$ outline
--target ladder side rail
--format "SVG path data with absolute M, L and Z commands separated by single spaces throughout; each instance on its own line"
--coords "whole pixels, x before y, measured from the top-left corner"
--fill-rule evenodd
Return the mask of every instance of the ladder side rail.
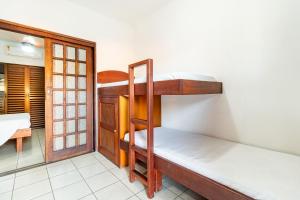
M 135 153 L 133 148 L 132 147 L 134 144 L 135 146 L 135 124 L 130 120 L 134 118 L 134 105 L 135 101 L 134 84 L 134 67 L 129 66 L 129 160 L 130 176 L 130 180 L 132 183 L 135 179 L 135 177 L 133 171 L 135 168 Z
M 154 145 L 153 126 L 153 60 L 149 59 L 147 65 L 147 123 L 148 121 L 147 129 L 147 170 L 148 186 L 148 190 L 147 192 L 149 197 L 153 196 L 154 194 L 155 188 L 155 184 L 154 163 L 154 152 L 153 154 L 154 149 Z

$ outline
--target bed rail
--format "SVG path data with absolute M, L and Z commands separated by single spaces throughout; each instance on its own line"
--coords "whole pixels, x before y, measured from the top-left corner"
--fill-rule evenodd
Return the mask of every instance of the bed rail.
M 142 61 L 129 65 L 129 116 L 130 120 L 129 133 L 129 152 L 130 182 L 135 181 L 137 179 L 143 183 L 147 188 L 147 197 L 152 198 L 156 189 L 157 191 L 156 182 L 156 173 L 154 168 L 153 139 L 154 141 L 153 134 L 153 59 L 147 59 Z M 135 100 L 134 69 L 143 66 L 146 65 L 147 81 L 146 85 L 147 107 L 147 120 L 135 118 L 135 112 L 134 108 Z M 147 126 L 147 148 L 146 150 L 135 147 L 135 125 L 140 124 Z M 135 166 L 137 157 L 141 157 L 140 156 L 144 157 L 146 161 L 147 174 L 145 177 L 143 174 L 136 170 Z

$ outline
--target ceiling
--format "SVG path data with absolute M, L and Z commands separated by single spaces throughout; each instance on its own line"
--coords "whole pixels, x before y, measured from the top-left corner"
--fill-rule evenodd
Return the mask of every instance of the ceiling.
M 32 36 L 27 35 L 14 32 L 8 31 L 7 31 L 0 29 L 0 40 L 4 40 L 14 42 L 25 42 L 30 43 L 37 47 L 42 48 L 44 47 L 44 39 Z
M 94 11 L 100 13 L 109 17 L 113 18 L 129 23 L 134 23 L 137 19 L 142 18 L 150 14 L 158 8 L 171 1 L 172 0 L 85 0 L 87 1 L 81 0 L 67 0 L 69 1 L 85 7 Z

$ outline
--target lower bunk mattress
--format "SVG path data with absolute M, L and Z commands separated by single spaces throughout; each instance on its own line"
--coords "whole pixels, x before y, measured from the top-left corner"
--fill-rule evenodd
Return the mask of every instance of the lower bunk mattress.
M 209 178 L 244 194 L 255 199 L 270 200 L 291 200 L 300 199 L 300 157 L 288 154 L 233 142 L 202 135 L 198 133 L 193 133 L 160 127 L 154 129 L 154 153 L 159 156 Z M 135 138 L 136 145 L 142 148 L 146 148 L 146 130 L 136 131 Z M 126 134 L 124 140 L 129 142 L 129 135 Z

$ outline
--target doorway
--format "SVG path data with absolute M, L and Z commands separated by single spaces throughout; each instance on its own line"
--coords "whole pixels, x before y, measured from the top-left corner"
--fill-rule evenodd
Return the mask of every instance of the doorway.
M 4 20 L 0 20 L 0 31 L 9 31 L 13 33 L 26 35 L 30 38 L 35 38 L 43 40 L 43 72 L 37 70 L 39 66 L 33 65 L 28 65 L 2 62 L 3 72 L 12 64 L 17 65 L 14 67 L 20 67 L 16 71 L 20 72 L 21 66 L 23 65 L 24 74 L 35 75 L 40 78 L 44 76 L 44 80 L 40 79 L 35 79 L 31 81 L 28 78 L 23 80 L 25 85 L 35 82 L 41 83 L 39 88 L 34 88 L 40 91 L 35 91 L 35 98 L 33 98 L 33 93 L 27 97 L 28 91 L 25 90 L 25 100 L 20 104 L 24 105 L 24 111 L 28 113 L 27 105 L 31 109 L 32 116 L 29 111 L 32 134 L 32 136 L 37 135 L 33 140 L 38 141 L 43 155 L 42 161 L 36 164 L 47 163 L 64 159 L 94 151 L 95 147 L 95 129 L 94 131 L 95 117 L 96 87 L 95 52 L 96 44 L 93 42 L 48 31 L 10 22 Z M 7 76 L 2 72 L 0 66 L 0 113 L 6 114 L 7 108 L 5 100 L 8 96 L 2 91 L 2 84 L 6 83 Z M 38 96 L 42 93 L 44 94 L 44 106 L 34 107 L 34 102 L 38 101 Z M 31 51 L 32 45 L 22 42 L 21 43 L 22 48 Z M 13 143 L 15 139 L 10 139 L 5 143 Z M 44 118 L 44 123 L 41 123 L 41 118 Z M 24 167 L 33 166 L 33 163 Z M 16 168 L 18 171 L 24 168 Z M 27 137 L 24 141 L 29 141 Z M 39 56 L 35 53 L 34 56 Z M 41 93 L 40 88 L 43 89 Z

